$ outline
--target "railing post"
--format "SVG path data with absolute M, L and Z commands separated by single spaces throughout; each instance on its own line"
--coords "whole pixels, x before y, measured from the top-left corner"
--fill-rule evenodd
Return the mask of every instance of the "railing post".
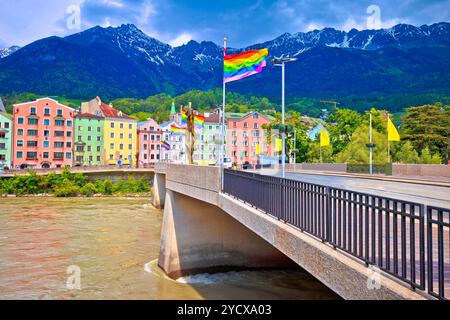
M 330 188 L 328 185 L 326 188 L 326 208 L 325 217 L 326 221 L 325 226 L 326 226 L 325 233 L 325 240 L 326 242 L 331 243 L 332 234 L 331 227 L 332 224 L 331 219 L 331 193 Z

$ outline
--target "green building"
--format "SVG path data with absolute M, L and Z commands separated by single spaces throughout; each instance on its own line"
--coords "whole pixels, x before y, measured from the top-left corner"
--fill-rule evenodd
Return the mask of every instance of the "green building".
M 11 168 L 12 154 L 12 132 L 13 117 L 5 112 L 0 112 L 0 172 L 4 167 Z
M 104 118 L 101 116 L 85 113 L 76 115 L 74 125 L 75 125 L 74 144 L 74 166 L 99 166 L 103 164 L 105 155 L 104 148 Z

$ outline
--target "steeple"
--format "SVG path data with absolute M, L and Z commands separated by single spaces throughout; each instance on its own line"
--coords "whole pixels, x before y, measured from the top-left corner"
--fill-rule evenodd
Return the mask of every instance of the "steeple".
M 170 116 L 172 116 L 176 115 L 176 112 L 174 100 L 173 99 L 170 113 Z

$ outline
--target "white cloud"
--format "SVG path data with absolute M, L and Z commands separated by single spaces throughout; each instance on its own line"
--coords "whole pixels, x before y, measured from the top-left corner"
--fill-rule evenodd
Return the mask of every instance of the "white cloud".
M 324 25 L 320 24 L 321 23 L 312 22 L 310 23 L 306 26 L 305 31 L 309 31 L 320 30 L 324 28 Z
M 192 35 L 190 34 L 184 33 L 169 42 L 169 44 L 173 47 L 177 47 L 185 44 L 192 40 Z

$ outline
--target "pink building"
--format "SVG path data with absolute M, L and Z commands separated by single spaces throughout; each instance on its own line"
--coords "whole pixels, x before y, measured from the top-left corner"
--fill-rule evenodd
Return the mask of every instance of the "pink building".
M 13 143 L 13 168 L 56 168 L 72 166 L 73 160 L 73 141 L 74 121 L 75 110 L 49 98 L 45 98 L 34 101 L 13 105 L 14 126 Z
M 161 144 L 162 138 L 162 129 L 154 119 L 148 119 L 148 121 L 138 123 L 138 167 L 147 167 L 152 166 L 159 161 L 160 157 Z
M 258 151 L 260 155 L 272 156 L 271 147 L 267 142 L 267 138 L 263 128 L 263 124 L 269 124 L 272 120 L 257 112 L 251 112 L 246 114 L 227 114 L 228 133 L 227 142 L 227 153 L 233 163 L 242 164 L 248 163 L 254 165 L 258 164 Z

